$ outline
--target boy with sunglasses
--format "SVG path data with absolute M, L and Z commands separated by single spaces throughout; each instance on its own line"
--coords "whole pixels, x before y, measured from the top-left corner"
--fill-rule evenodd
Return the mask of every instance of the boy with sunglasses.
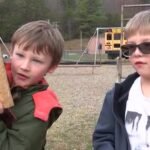
M 2 102 L 0 105 L 0 150 L 45 150 L 46 136 L 47 131 L 51 126 L 58 118 L 62 112 L 62 108 L 55 94 L 49 87 L 48 83 L 45 81 L 44 76 L 48 73 L 52 73 L 57 67 L 60 61 L 62 55 L 64 42 L 63 38 L 61 34 L 57 29 L 52 27 L 48 22 L 43 20 L 29 22 L 23 25 L 18 29 L 13 34 L 11 43 L 12 45 L 10 53 L 10 63 L 6 64 L 6 69 L 10 86 L 11 92 L 14 102 L 14 106 L 8 109 L 3 108 Z
M 106 95 L 102 109 L 95 130 L 93 134 L 93 144 L 94 150 L 150 150 L 150 10 L 137 13 L 134 17 L 130 19 L 125 28 L 125 34 L 127 38 L 127 44 L 122 46 L 121 46 L 123 53 L 128 56 L 131 63 L 134 68 L 135 68 L 136 72 L 128 76 L 124 82 L 120 83 L 116 83 L 113 89 L 109 91 Z

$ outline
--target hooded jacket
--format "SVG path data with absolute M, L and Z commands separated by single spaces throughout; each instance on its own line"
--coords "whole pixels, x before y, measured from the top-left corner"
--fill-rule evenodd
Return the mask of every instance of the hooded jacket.
M 15 105 L 11 108 L 4 111 L 4 113 L 0 115 L 0 150 L 44 150 L 44 148 L 46 141 L 46 137 L 47 129 L 52 125 L 54 121 L 56 121 L 62 112 L 62 108 L 58 101 L 57 97 L 56 96 L 53 91 L 48 88 L 48 84 L 45 84 L 47 83 L 42 81 L 34 85 L 27 89 L 23 89 L 19 87 L 15 87 L 11 89 L 11 91 Z M 8 64 L 6 68 L 9 80 L 11 79 L 11 71 L 9 65 L 8 67 Z
M 130 145 L 126 129 L 125 128 L 125 117 L 126 103 L 128 98 L 128 94 L 131 87 L 136 78 L 139 76 L 137 73 L 136 73 L 129 75 L 126 79 L 126 80 L 121 83 L 116 83 L 113 89 L 107 92 L 106 96 L 105 97 L 103 105 L 95 130 L 93 134 L 93 144 L 94 150 L 131 150 Z

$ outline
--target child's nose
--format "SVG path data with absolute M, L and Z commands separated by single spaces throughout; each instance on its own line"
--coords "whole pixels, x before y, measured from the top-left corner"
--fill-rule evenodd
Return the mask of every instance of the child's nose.
M 142 53 L 138 47 L 137 46 L 133 54 L 136 55 L 142 55 Z
M 27 60 L 23 61 L 23 62 L 21 66 L 21 69 L 25 70 L 29 70 L 30 66 L 30 62 Z

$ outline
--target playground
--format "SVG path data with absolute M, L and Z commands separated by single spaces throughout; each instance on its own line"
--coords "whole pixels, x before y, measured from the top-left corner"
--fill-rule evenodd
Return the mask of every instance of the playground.
M 91 45 L 88 45 L 89 39 L 81 39 L 73 43 L 66 43 L 65 47 L 65 51 L 62 58 L 61 63 L 57 69 L 53 74 L 47 74 L 46 78 L 52 90 L 54 90 L 58 97 L 63 108 L 63 112 L 60 117 L 48 131 L 46 147 L 46 150 L 92 150 L 92 136 L 101 108 L 103 104 L 104 97 L 107 91 L 112 88 L 116 81 L 118 83 L 118 74 L 121 71 L 121 77 L 125 77 L 135 71 L 134 70 L 129 63 L 128 60 L 122 65 L 120 71 L 118 72 L 117 60 L 115 59 L 109 63 L 107 56 L 103 51 L 103 43 L 102 46 L 102 50 L 97 52 L 97 49 L 93 48 L 93 51 L 90 51 Z M 121 27 L 125 26 L 126 16 L 121 15 Z M 132 9 L 133 6 L 125 6 L 124 9 L 128 7 Z M 98 44 L 95 44 L 94 47 L 98 48 Z M 84 66 L 79 64 L 88 64 Z M 65 65 L 68 64 L 73 64 L 75 65 Z M 148 5 L 144 5 L 147 7 Z

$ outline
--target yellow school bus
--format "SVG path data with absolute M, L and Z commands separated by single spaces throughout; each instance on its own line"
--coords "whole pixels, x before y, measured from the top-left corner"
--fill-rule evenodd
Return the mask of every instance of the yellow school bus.
M 120 46 L 121 44 L 125 44 L 126 40 L 125 39 L 124 34 L 121 28 L 122 27 L 113 27 L 111 28 L 106 30 L 104 34 L 105 39 L 104 42 L 104 47 L 105 53 L 109 56 L 107 57 L 112 59 L 118 57 L 120 54 Z

